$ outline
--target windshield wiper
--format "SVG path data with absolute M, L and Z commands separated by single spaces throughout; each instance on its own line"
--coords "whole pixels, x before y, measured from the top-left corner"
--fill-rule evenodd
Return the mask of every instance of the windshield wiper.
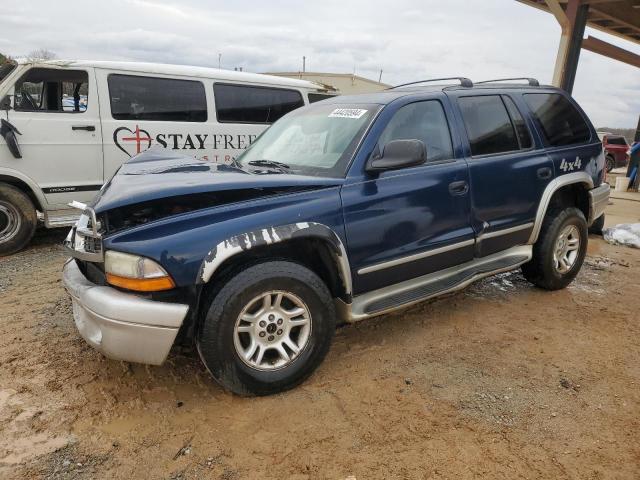
M 284 163 L 279 162 L 275 161 L 262 159 L 263 160 L 255 160 L 247 162 L 248 165 L 256 166 L 273 167 L 277 168 L 284 172 L 290 170 L 291 168 L 290 166 Z

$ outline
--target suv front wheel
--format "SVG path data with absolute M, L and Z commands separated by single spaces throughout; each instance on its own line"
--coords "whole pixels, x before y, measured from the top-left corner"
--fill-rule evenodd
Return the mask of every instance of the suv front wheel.
M 561 210 L 557 209 L 547 213 L 537 241 L 533 247 L 533 255 L 531 260 L 522 266 L 522 272 L 528 281 L 543 289 L 556 290 L 564 288 L 571 283 L 578 273 L 583 263 L 586 252 L 588 237 L 586 220 L 582 212 L 573 206 Z
M 266 395 L 290 389 L 304 381 L 320 364 L 329 349 L 335 329 L 335 312 L 332 298 L 326 285 L 314 272 L 299 264 L 287 261 L 268 261 L 248 267 L 230 278 L 213 298 L 199 329 L 197 340 L 198 353 L 216 381 L 228 390 L 241 395 Z

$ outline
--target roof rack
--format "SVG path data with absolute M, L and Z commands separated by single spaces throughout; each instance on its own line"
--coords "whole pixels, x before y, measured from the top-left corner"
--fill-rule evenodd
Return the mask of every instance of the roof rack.
M 406 86 L 419 84 L 424 83 L 440 81 L 451 80 L 458 80 L 463 88 L 464 87 L 469 88 L 473 87 L 473 82 L 469 79 L 465 77 L 444 77 L 446 78 L 441 78 L 421 80 L 393 86 L 388 88 L 388 90 Z
M 518 77 L 514 78 L 506 78 L 500 79 L 486 80 L 478 82 L 475 83 L 477 84 L 481 84 L 501 82 L 508 81 L 525 80 L 528 82 L 529 86 L 533 86 L 537 87 L 541 85 L 540 84 L 538 80 L 534 78 L 524 77 Z

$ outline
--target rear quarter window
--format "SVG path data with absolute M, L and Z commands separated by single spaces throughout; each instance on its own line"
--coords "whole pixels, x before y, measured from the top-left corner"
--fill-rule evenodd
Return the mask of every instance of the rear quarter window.
M 217 119 L 220 123 L 242 123 L 271 124 L 286 114 L 305 105 L 300 91 L 281 88 L 217 83 L 213 85 Z
M 589 127 L 582 115 L 570 101 L 561 94 L 545 93 L 524 94 L 525 101 L 531 110 L 535 120 L 550 146 L 564 146 L 585 143 L 591 139 L 591 133 Z

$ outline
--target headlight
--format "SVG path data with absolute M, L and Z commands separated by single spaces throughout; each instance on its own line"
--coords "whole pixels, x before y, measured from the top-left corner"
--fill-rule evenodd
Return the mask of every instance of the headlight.
M 152 260 L 147 258 L 135 255 L 110 250 L 105 253 L 105 267 L 106 279 L 109 284 L 122 288 L 131 290 L 148 292 L 166 290 L 174 288 L 175 284 L 166 271 L 158 264 Z

